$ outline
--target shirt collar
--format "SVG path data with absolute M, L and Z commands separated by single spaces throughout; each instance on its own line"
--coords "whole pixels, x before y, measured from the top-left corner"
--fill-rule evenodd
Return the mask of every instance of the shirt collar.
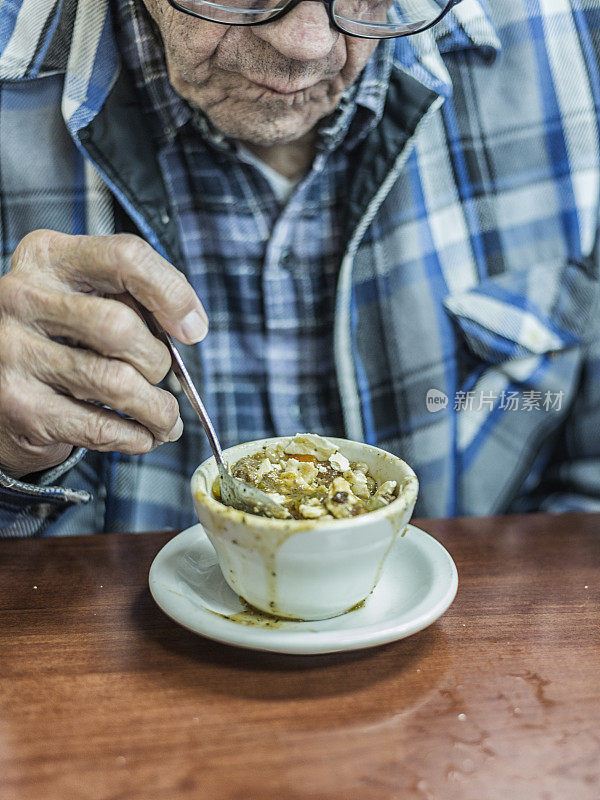
M 487 4 L 487 0 L 461 0 L 437 26 L 417 35 L 395 39 L 394 66 L 397 70 L 407 73 L 428 88 L 444 97 L 449 97 L 452 93 L 451 79 L 443 59 L 443 55 L 459 51 L 470 51 L 488 63 L 493 62 L 502 47 Z
M 501 50 L 501 44 L 488 4 L 488 0 L 461 0 L 436 28 L 436 38 L 439 51 L 443 53 L 463 49 L 474 49 L 486 60 L 491 62 Z
M 381 119 L 385 104 L 393 61 L 393 42 L 389 40 L 382 40 L 367 63 L 357 82 L 344 93 L 340 103 L 332 115 L 321 123 L 319 135 L 319 147 L 329 151 L 344 142 L 344 146 L 349 149 L 355 146 Z
M 155 24 L 143 4 L 140 0 L 113 0 L 115 9 L 117 42 L 125 67 L 130 71 L 138 92 L 142 109 L 149 119 L 151 131 L 154 137 L 160 140 L 171 140 L 176 134 L 192 117 L 192 108 L 175 91 L 169 81 L 160 35 Z

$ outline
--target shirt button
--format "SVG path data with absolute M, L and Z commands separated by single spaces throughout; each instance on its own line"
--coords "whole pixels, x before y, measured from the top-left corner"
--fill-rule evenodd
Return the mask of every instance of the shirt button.
M 290 249 L 286 248 L 282 252 L 280 260 L 281 267 L 285 269 L 291 269 L 293 261 L 293 255 Z
M 170 217 L 169 213 L 165 210 L 163 210 L 160 217 L 160 220 L 163 225 L 167 225 L 170 221 Z

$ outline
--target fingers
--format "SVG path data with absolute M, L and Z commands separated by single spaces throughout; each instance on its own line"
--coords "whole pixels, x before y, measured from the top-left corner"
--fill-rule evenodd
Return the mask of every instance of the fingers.
M 168 392 L 153 386 L 130 364 L 116 359 L 102 357 L 88 350 L 66 346 L 32 334 L 21 337 L 21 353 L 14 353 L 18 364 L 27 361 L 29 373 L 48 386 L 77 400 L 101 403 L 132 418 L 149 431 L 154 439 L 161 442 L 175 440 L 181 435 L 183 428 L 176 399 Z
M 115 450 L 130 454 L 147 453 L 161 442 L 178 439 L 183 428 L 174 396 L 156 387 L 171 366 L 170 354 L 164 344 L 152 335 L 139 315 L 122 300 L 134 300 L 154 313 L 165 329 L 185 343 L 197 342 L 206 333 L 206 318 L 197 296 L 183 275 L 136 236 L 75 237 L 50 231 L 34 231 L 20 242 L 11 260 L 11 271 L 0 279 L 0 464 L 16 476 L 47 468 L 63 460 L 74 445 L 102 451 Z M 70 345 L 60 344 L 47 337 L 62 337 Z
M 23 462 L 56 463 L 55 456 L 59 445 L 83 447 L 100 451 L 117 451 L 132 455 L 148 453 L 160 444 L 146 427 L 133 420 L 124 419 L 114 411 L 58 394 L 44 384 L 13 376 L 11 392 L 2 392 L 0 405 L 3 417 L 10 420 L 9 434 L 15 445 L 9 451 L 18 450 Z
M 51 265 L 54 278 L 78 293 L 97 292 L 107 294 L 129 293 L 147 309 L 153 313 L 166 330 L 183 343 L 190 344 L 202 340 L 208 329 L 208 321 L 200 300 L 183 274 L 163 258 L 148 244 L 138 237 L 130 234 L 121 234 L 110 236 L 72 236 L 52 231 L 34 231 L 23 239 L 15 251 L 12 262 L 13 271 L 29 270 L 41 264 Z
M 123 302 L 107 298 L 50 291 L 35 284 L 24 282 L 9 274 L 3 280 L 3 307 L 7 314 L 38 331 L 52 337 L 67 339 L 72 344 L 91 348 L 99 354 L 129 362 L 152 384 L 159 383 L 167 374 L 171 365 L 171 357 L 165 345 L 153 336 L 137 313 Z

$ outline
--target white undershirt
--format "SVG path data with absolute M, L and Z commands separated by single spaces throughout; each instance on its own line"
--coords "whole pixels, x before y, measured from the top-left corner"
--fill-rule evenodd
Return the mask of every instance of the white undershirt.
M 253 165 L 259 170 L 269 183 L 278 200 L 283 204 L 288 200 L 295 187 L 299 182 L 300 178 L 291 179 L 287 178 L 279 173 L 263 161 L 241 144 L 237 143 L 237 153 L 241 160 Z

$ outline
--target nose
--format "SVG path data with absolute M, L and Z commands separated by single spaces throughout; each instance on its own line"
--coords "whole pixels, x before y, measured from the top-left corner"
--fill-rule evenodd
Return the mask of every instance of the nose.
M 257 37 L 267 42 L 283 55 L 290 59 L 305 61 L 319 60 L 325 58 L 331 51 L 338 37 L 338 33 L 331 27 L 327 10 L 322 2 L 315 2 L 311 0 L 303 0 L 289 12 L 280 19 L 262 26 L 254 27 L 253 32 Z

